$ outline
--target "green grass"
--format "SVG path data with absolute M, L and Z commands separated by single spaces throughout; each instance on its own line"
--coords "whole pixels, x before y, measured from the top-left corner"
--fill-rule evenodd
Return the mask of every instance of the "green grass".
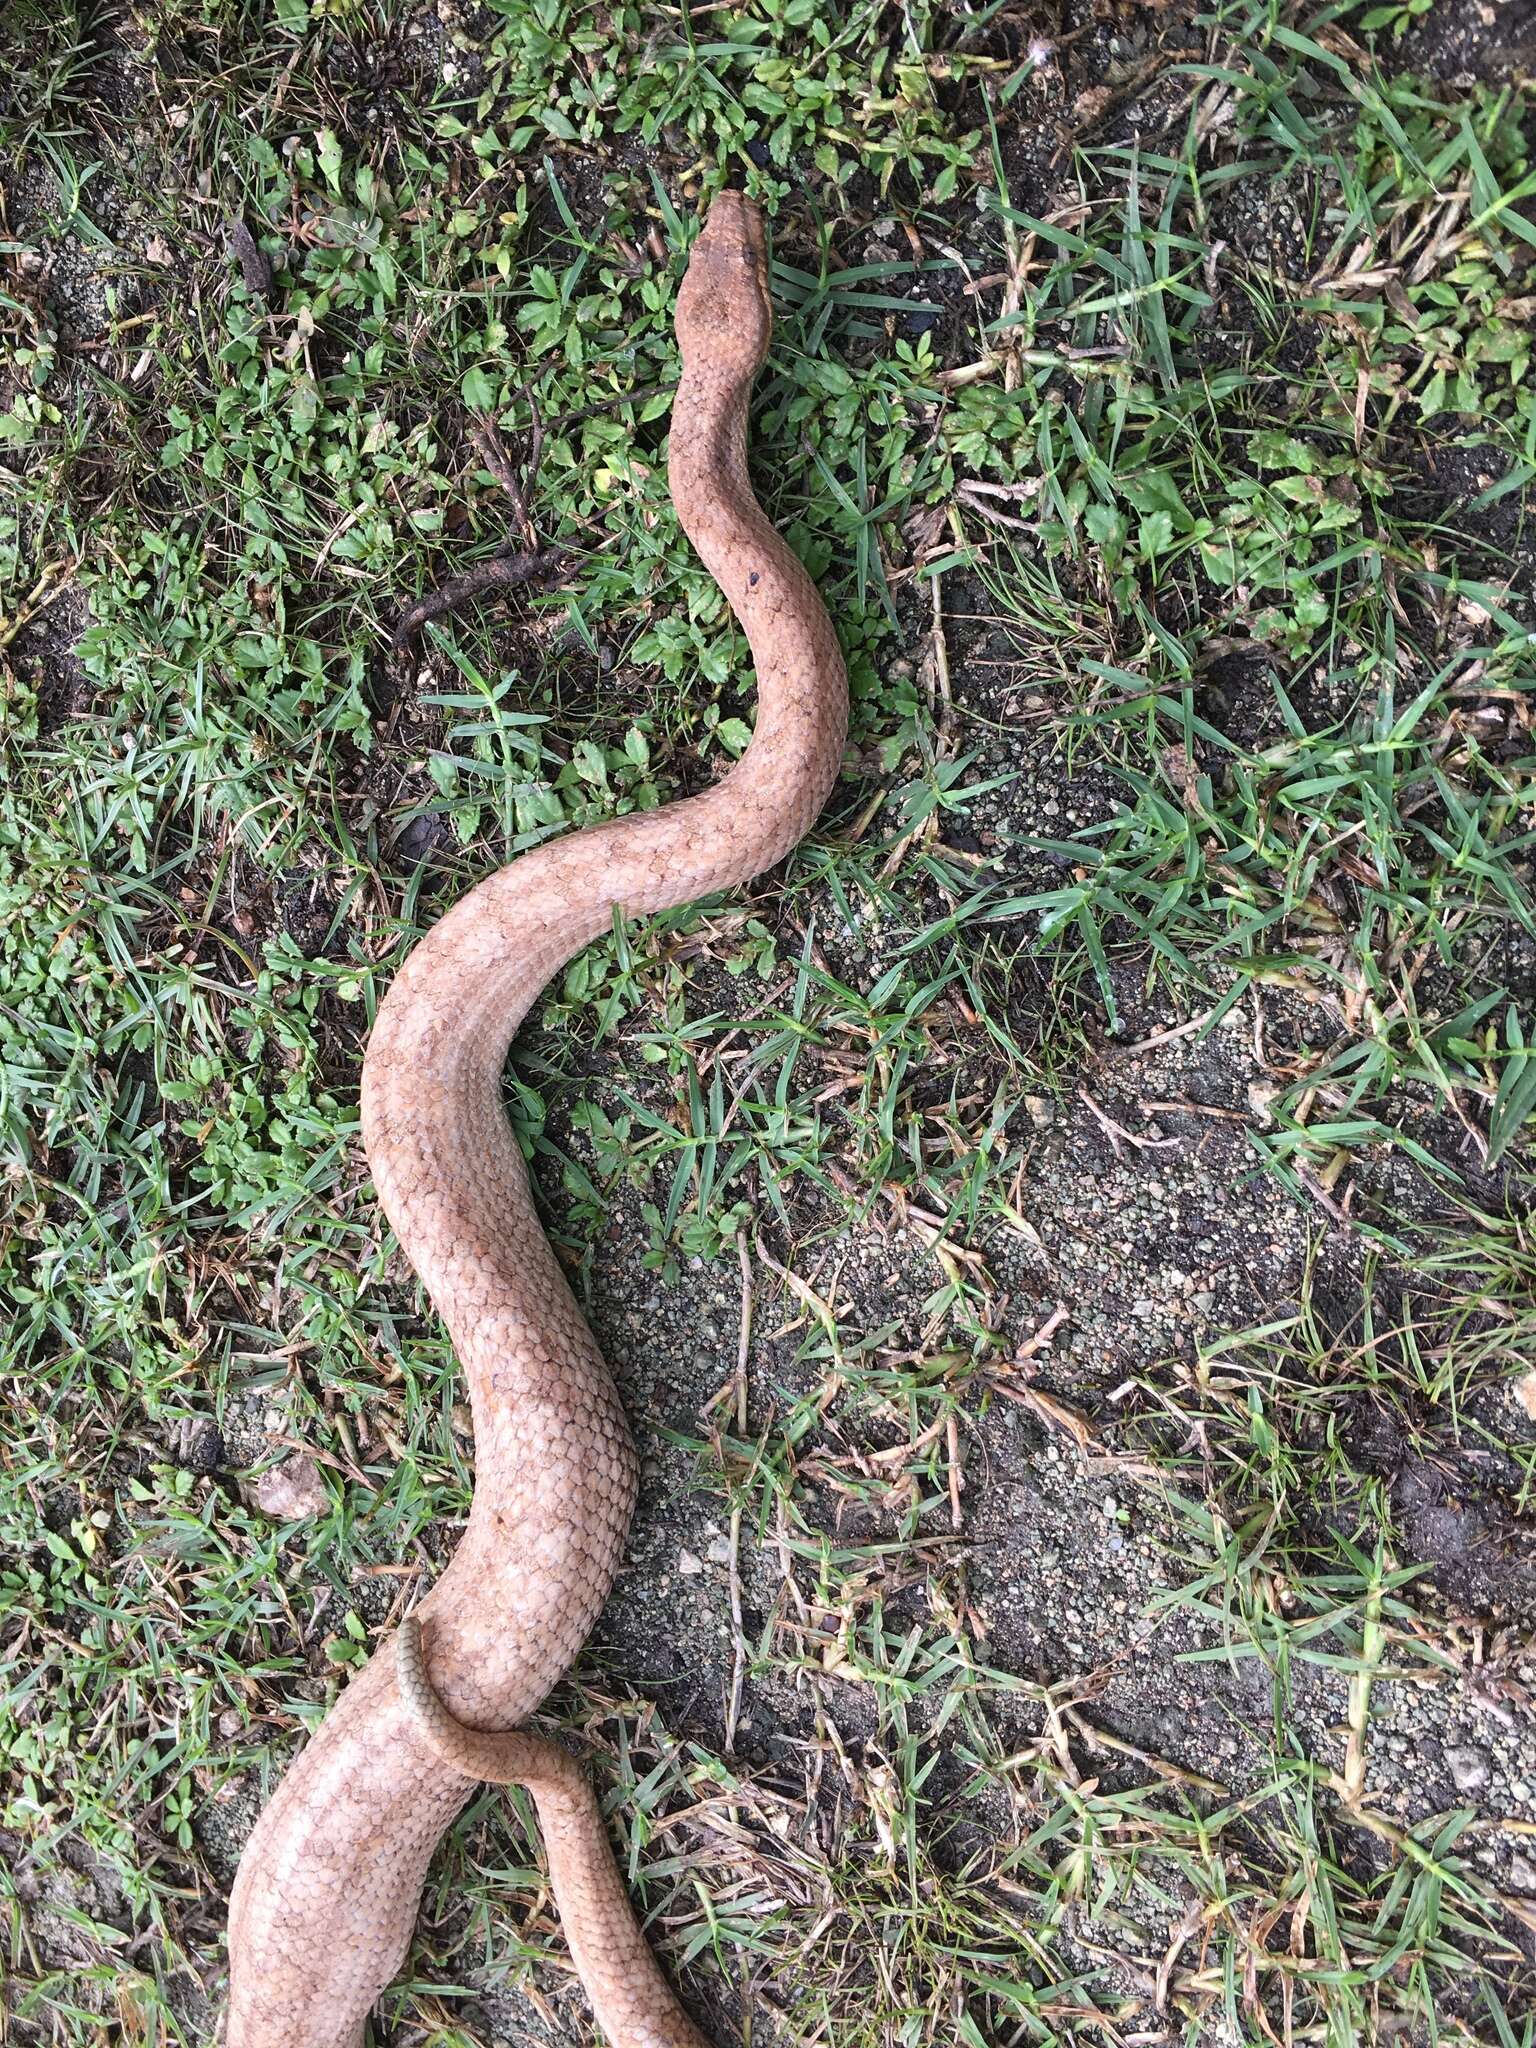
M 1532 1456 L 1502 1385 L 1536 1367 L 1528 1197 L 1535 1072 L 1531 690 L 1530 96 L 1401 74 L 1419 10 L 1217 3 L 1194 33 L 1149 12 L 1138 143 L 1051 84 L 1096 46 L 1035 52 L 999 9 L 506 7 L 429 45 L 400 9 L 149 3 L 105 33 L 93 15 L 15 9 L 0 237 L 0 1265 L 9 1425 L 0 1440 L 5 2000 L 18 2040 L 197 2039 L 212 2010 L 230 1843 L 464 1512 L 472 1479 L 452 1357 L 381 1234 L 357 1139 L 359 1052 L 378 998 L 418 932 L 480 874 L 551 833 L 668 800 L 742 751 L 753 716 L 744 642 L 682 537 L 664 489 L 673 291 L 699 188 L 734 170 L 775 210 L 777 334 L 753 419 L 763 495 L 837 617 L 854 694 L 849 771 L 812 841 L 758 891 L 616 931 L 553 983 L 509 1070 L 508 1103 L 579 1288 L 616 1221 L 635 1289 L 749 1288 L 751 1380 L 655 1442 L 729 1536 L 735 1681 L 788 1740 L 766 1764 L 708 1744 L 589 1658 L 558 1709 L 589 1747 L 653 1932 L 721 2033 L 873 2043 L 1165 2039 L 1531 2041 L 1522 1921 L 1476 1807 L 1387 1818 L 1374 1736 L 1412 1685 L 1456 1691 L 1469 1653 L 1352 1418 L 1382 1414 L 1404 1457 L 1495 1473 L 1508 1511 L 1526 1511 Z M 1241 1783 L 1117 1733 L 1096 1673 L 1002 1668 L 970 1607 L 965 1550 L 996 1418 L 1045 1309 L 1017 1291 L 1036 1129 L 1155 1005 L 1217 1031 L 1242 1008 L 1283 1038 L 1248 1164 L 1352 1247 L 1350 1318 L 1310 1267 L 1273 1316 L 1136 1369 L 1113 1403 L 1026 1358 L 1134 1492 L 1164 1561 L 1127 1633 L 1150 1626 L 1242 1726 Z M 555 1996 L 563 1953 L 521 1804 L 487 1794 L 451 1834 L 389 2023 L 443 2042 L 487 2039 L 463 1993 L 490 1980 Z M 483 416 L 519 451 L 546 429 L 533 517 L 570 566 L 560 587 L 434 629 L 411 676 L 388 674 L 388 633 L 409 600 L 505 543 L 507 503 L 469 436 Z M 270 1521 L 240 1481 L 299 1446 L 320 1457 L 326 1509 L 297 1525 Z M 276 267 L 269 302 L 250 291 L 225 239 L 238 214 Z M 998 709 L 967 622 L 981 617 L 1031 715 Z M 1089 815 L 1048 833 L 1030 804 L 1042 774 Z M 229 1447 L 215 1479 L 186 1447 L 215 1415 Z M 897 1269 L 885 1300 L 844 1278 L 849 1255 Z

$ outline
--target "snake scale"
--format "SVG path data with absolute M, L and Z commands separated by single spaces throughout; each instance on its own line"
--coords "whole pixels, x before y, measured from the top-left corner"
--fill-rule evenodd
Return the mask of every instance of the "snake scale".
M 525 853 L 475 887 L 414 947 L 380 1007 L 364 1058 L 361 1126 L 380 1204 L 448 1328 L 471 1393 L 477 1475 L 470 1520 L 452 1561 L 411 1618 L 347 1686 L 259 1819 L 240 1862 L 231 1903 L 227 2048 L 358 2048 L 369 2009 L 404 1961 L 432 1849 L 480 1777 L 527 1783 L 537 1804 L 566 1939 L 596 2015 L 613 2048 L 704 2048 L 638 1932 L 586 1774 L 555 1742 L 516 1730 L 573 1663 L 614 1582 L 636 1494 L 636 1455 L 614 1383 L 535 1216 L 525 1167 L 501 1104 L 502 1069 L 515 1030 L 556 970 L 622 916 L 643 916 L 749 880 L 784 857 L 813 822 L 838 771 L 846 725 L 846 679 L 836 636 L 813 583 L 755 501 L 746 467 L 748 402 L 771 332 L 765 233 L 755 205 L 726 190 L 710 206 L 677 297 L 676 323 L 682 366 L 669 433 L 669 488 L 683 528 L 747 633 L 760 699 L 752 744 L 724 778 L 697 796 L 581 830 Z

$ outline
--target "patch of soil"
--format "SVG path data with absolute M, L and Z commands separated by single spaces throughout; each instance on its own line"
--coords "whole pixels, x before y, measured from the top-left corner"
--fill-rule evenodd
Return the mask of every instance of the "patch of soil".
M 75 651 L 76 643 L 91 621 L 85 594 L 74 588 L 66 588 L 20 631 L 10 650 L 10 661 L 24 687 L 35 690 L 39 733 L 46 737 L 71 719 L 88 714 L 94 705 L 96 688 Z
M 1392 45 L 1392 64 L 1447 84 L 1503 83 L 1530 76 L 1536 65 L 1536 0 L 1462 0 L 1462 4 L 1444 5 L 1437 0 Z

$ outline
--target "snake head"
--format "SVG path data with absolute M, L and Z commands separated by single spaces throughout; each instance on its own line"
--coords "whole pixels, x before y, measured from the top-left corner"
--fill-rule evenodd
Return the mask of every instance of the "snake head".
M 738 191 L 724 189 L 714 197 L 692 251 L 676 304 L 676 330 L 684 359 L 705 356 L 727 376 L 753 376 L 766 357 L 771 331 L 766 238 L 760 208 Z

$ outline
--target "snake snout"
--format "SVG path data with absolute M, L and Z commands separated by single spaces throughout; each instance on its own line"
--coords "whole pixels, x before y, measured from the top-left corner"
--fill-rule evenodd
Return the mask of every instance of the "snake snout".
M 728 188 L 715 196 L 693 248 L 676 306 L 676 329 L 684 358 L 707 351 L 713 362 L 750 377 L 766 357 L 771 331 L 766 238 L 760 208 L 743 194 Z

